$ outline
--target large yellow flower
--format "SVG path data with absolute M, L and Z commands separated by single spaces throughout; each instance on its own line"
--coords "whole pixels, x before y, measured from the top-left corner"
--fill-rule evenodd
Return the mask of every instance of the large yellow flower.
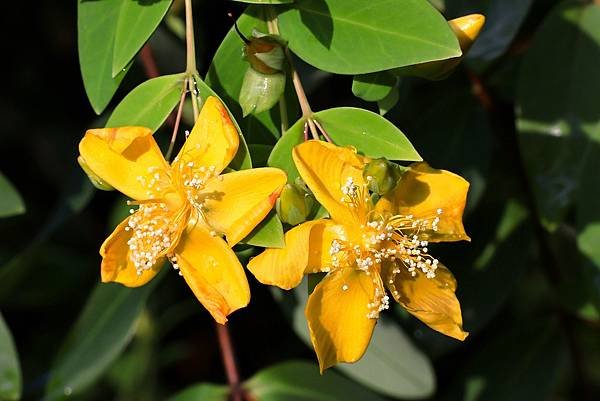
M 409 312 L 434 329 L 449 336 L 462 340 L 468 335 L 463 331 L 460 305 L 455 296 L 456 283 L 450 271 L 429 254 L 428 243 L 468 239 L 461 220 L 469 184 L 461 177 L 446 171 L 433 169 L 424 163 L 415 164 L 405 173 L 391 192 L 373 205 L 363 175 L 363 168 L 369 160 L 349 148 L 342 148 L 320 141 L 308 141 L 293 149 L 293 158 L 300 174 L 321 204 L 327 209 L 331 218 L 306 222 L 286 232 L 284 249 L 268 249 L 250 261 L 248 269 L 263 283 L 289 289 L 298 285 L 305 273 L 328 272 L 310 296 L 305 311 L 312 340 L 322 371 L 338 362 L 354 362 L 361 358 L 367 347 L 380 312 L 390 306 L 386 289 Z
M 217 98 L 209 97 L 206 101 L 198 120 L 174 162 L 170 166 L 162 155 L 149 129 L 138 127 L 95 129 L 87 131 L 79 146 L 81 157 L 88 168 L 102 180 L 132 199 L 139 207 L 115 229 L 100 248 L 102 282 L 118 282 L 131 287 L 142 286 L 155 276 L 165 260 L 169 259 L 186 281 L 198 299 L 219 323 L 226 323 L 228 314 L 249 304 L 250 294 L 246 276 L 235 254 L 230 248 L 246 236 L 267 215 L 286 181 L 286 174 L 279 169 L 265 168 L 238 171 L 220 175 L 238 151 L 239 138 L 226 109 Z

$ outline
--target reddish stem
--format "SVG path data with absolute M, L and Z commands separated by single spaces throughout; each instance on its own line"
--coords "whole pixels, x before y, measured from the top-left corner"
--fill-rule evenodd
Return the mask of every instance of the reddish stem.
M 139 57 L 143 67 L 145 74 L 148 78 L 155 78 L 161 75 L 160 74 L 157 66 L 155 60 L 150 44 L 146 43 L 141 50 L 139 54 Z
M 231 340 L 230 334 L 227 326 L 222 324 L 216 323 L 216 329 L 221 351 L 223 362 L 231 393 L 230 396 L 231 401 L 242 401 L 243 395 L 243 391 L 240 385 L 240 381 L 234 354 L 233 346 Z

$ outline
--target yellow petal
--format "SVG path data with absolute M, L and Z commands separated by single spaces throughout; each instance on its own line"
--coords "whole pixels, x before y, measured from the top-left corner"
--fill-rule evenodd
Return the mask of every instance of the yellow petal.
M 417 219 L 425 219 L 431 222 L 438 216 L 439 220 L 437 232 L 431 229 L 422 230 L 421 235 L 430 242 L 470 240 L 465 231 L 462 220 L 463 212 L 465 207 L 469 183 L 461 177 L 448 171 L 433 169 L 425 163 L 419 163 L 411 165 L 411 170 L 404 174 L 391 195 L 381 198 L 376 206 L 377 210 L 389 212 L 395 214 L 412 215 Z M 438 209 L 442 211 L 438 215 Z
M 462 316 L 459 302 L 455 295 L 456 287 L 456 281 L 450 271 L 439 263 L 435 278 L 428 278 L 420 272 L 413 278 L 405 267 L 401 266 L 400 271 L 394 278 L 395 293 L 394 287 L 390 286 L 390 290 L 395 299 L 410 313 L 436 331 L 459 340 L 464 340 L 469 334 L 462 329 Z
M 230 246 L 234 245 L 245 237 L 263 220 L 272 208 L 287 179 L 285 174 L 282 170 L 274 168 L 258 168 L 229 173 L 210 180 L 202 192 L 206 207 L 205 216 L 207 221 L 216 231 L 225 235 Z
M 317 285 L 308 300 L 305 311 L 309 327 L 312 342 L 318 358 L 321 372 L 339 362 L 354 362 L 361 358 L 369 344 L 376 320 L 366 316 L 370 313 L 369 303 L 373 301 L 376 285 L 372 281 L 373 276 L 359 270 L 349 269 L 340 269 L 329 274 Z
M 301 281 L 304 274 L 318 272 L 330 264 L 331 257 L 329 251 L 332 241 L 340 236 L 341 227 L 334 224 L 331 220 L 323 219 L 303 223 L 289 230 L 285 235 L 285 247 L 281 249 L 267 249 L 250 261 L 247 267 L 262 284 L 274 285 L 286 290 L 296 287 Z
M 448 22 L 458 39 L 462 52 L 466 53 L 479 35 L 479 34 L 485 23 L 485 16 L 478 14 L 471 14 L 465 16 L 453 19 Z
M 214 166 L 217 172 L 221 172 L 231 161 L 234 157 L 238 149 L 239 143 L 239 136 L 236 128 L 227 110 L 221 101 L 217 98 L 211 96 L 206 99 L 202 108 L 199 116 L 190 134 L 175 161 L 187 163 L 192 161 L 197 165 L 206 167 Z
M 138 200 L 149 199 L 151 195 L 148 188 L 140 178 L 151 177 L 157 173 L 166 177 L 165 173 L 169 168 L 149 129 L 141 127 L 124 127 L 120 128 L 109 128 L 88 130 L 79 145 L 80 154 L 88 168 L 102 180 L 132 199 Z M 170 185 L 168 181 L 163 184 L 163 190 Z
M 105 241 L 99 250 L 102 257 L 101 270 L 101 276 L 102 282 L 117 282 L 129 287 L 137 287 L 146 284 L 158 273 L 164 262 L 163 258 L 157 261 L 153 268 L 146 270 L 140 275 L 138 275 L 135 267 L 130 259 L 128 242 L 133 232 L 124 230 L 128 225 L 128 218 L 118 225 L 114 231 Z
M 227 316 L 236 310 L 246 306 L 250 299 L 250 291 L 244 271 L 235 254 L 229 247 L 224 240 L 217 236 L 211 236 L 208 230 L 201 224 L 197 224 L 182 235 L 179 245 L 175 250 L 176 260 L 183 277 L 198 299 L 218 323 L 224 324 L 227 320 Z
M 340 147 L 321 141 L 310 140 L 297 146 L 293 149 L 293 159 L 300 174 L 319 202 L 326 208 L 333 220 L 339 223 L 346 223 L 351 224 L 357 221 L 357 213 L 364 211 L 349 207 L 343 200 L 342 188 L 350 177 L 357 186 L 362 187 L 363 183 L 362 170 L 366 159 L 358 155 L 349 148 Z

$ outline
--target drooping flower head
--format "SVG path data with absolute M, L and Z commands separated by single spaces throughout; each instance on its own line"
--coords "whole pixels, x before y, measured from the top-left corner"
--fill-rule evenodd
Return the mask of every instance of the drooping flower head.
M 355 150 L 319 141 L 308 141 L 294 148 L 293 157 L 300 174 L 317 199 L 329 212 L 330 218 L 306 222 L 288 231 L 285 236 L 286 246 L 281 249 L 268 249 L 250 261 L 248 268 L 261 282 L 289 289 L 299 285 L 304 274 L 323 272 L 328 273 L 309 296 L 305 311 L 312 340 L 322 371 L 338 362 L 355 362 L 365 353 L 380 312 L 389 307 L 390 295 L 408 311 L 435 330 L 461 340 L 468 335 L 463 330 L 459 303 L 455 296 L 456 283 L 450 271 L 429 253 L 429 244 L 442 241 L 468 240 L 461 220 L 469 184 L 459 176 L 446 171 L 433 169 L 424 163 L 413 164 L 401 177 L 393 189 L 379 199 L 369 192 L 371 176 L 363 177 L 364 167 L 370 160 L 357 154 Z
M 131 287 L 141 286 L 153 278 L 167 259 L 178 270 L 199 300 L 219 323 L 225 323 L 230 313 L 248 304 L 250 296 L 247 280 L 242 267 L 231 247 L 244 238 L 267 215 L 286 181 L 285 172 L 271 168 L 248 169 L 220 175 L 236 154 L 239 144 L 238 134 L 223 104 L 216 97 L 209 97 L 202 108 L 199 118 L 181 150 L 171 165 L 164 158 L 149 129 L 140 127 L 94 129 L 87 131 L 79 146 L 82 161 L 99 179 L 126 195 L 137 208 L 130 210 L 131 215 L 122 222 L 100 247 L 102 282 L 118 282 Z

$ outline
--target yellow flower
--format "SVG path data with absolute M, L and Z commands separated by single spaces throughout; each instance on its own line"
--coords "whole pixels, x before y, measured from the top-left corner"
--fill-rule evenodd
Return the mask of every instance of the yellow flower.
M 462 329 L 460 305 L 455 296 L 456 283 L 450 271 L 429 254 L 428 246 L 431 242 L 469 240 L 461 221 L 469 183 L 459 176 L 446 171 L 433 169 L 424 163 L 413 164 L 391 192 L 373 204 L 363 177 L 363 166 L 370 161 L 349 148 L 342 148 L 321 141 L 308 141 L 293 149 L 293 158 L 300 174 L 317 199 L 327 210 L 331 218 L 306 222 L 288 231 L 285 236 L 286 246 L 282 249 L 268 249 L 250 261 L 248 269 L 263 283 L 289 289 L 298 285 L 305 273 L 328 272 L 310 296 L 305 311 L 312 340 L 322 371 L 338 362 L 355 362 L 364 354 L 380 312 L 389 307 L 389 299 L 385 289 L 409 312 L 434 329 L 449 336 L 462 340 L 468 335 Z
M 219 323 L 226 323 L 228 314 L 249 304 L 250 294 L 246 276 L 235 254 L 230 248 L 246 236 L 267 215 L 286 181 L 286 174 L 279 169 L 265 168 L 238 171 L 220 175 L 238 151 L 239 137 L 224 106 L 217 98 L 208 97 L 198 119 L 175 161 L 170 166 L 162 155 L 149 129 L 141 127 L 95 129 L 87 131 L 79 146 L 81 158 L 90 170 L 103 181 L 135 201 L 129 203 L 140 206 L 114 230 L 100 247 L 102 282 L 118 282 L 130 287 L 141 286 L 153 278 L 167 259 L 177 268 L 198 299 Z

